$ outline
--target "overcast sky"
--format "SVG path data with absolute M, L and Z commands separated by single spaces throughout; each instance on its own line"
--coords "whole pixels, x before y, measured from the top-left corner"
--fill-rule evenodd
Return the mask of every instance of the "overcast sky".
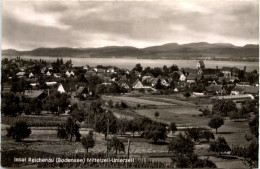
M 143 47 L 173 42 L 181 44 L 195 42 L 224 43 L 230 43 L 241 46 L 248 44 L 258 44 L 258 32 L 259 28 L 258 9 L 258 1 L 195 1 L 187 1 L 161 2 L 157 1 L 137 2 L 92 2 L 88 1 L 82 2 L 33 1 L 11 1 L 3 0 L 2 9 L 2 48 L 7 49 L 11 48 L 21 50 L 29 50 L 40 47 L 91 47 L 112 46 L 116 45 L 121 46 L 128 46 Z

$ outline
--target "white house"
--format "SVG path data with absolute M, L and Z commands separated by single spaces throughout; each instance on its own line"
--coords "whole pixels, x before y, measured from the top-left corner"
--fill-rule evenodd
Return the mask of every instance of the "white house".
M 109 68 L 108 70 L 107 68 L 107 73 L 114 73 L 115 71 L 115 69 L 113 68 Z
M 61 74 L 59 73 L 55 73 L 52 75 L 56 78 L 60 78 L 61 76 Z
M 58 87 L 57 91 L 61 93 L 65 93 L 66 92 L 62 84 L 61 83 Z
M 69 76 L 71 75 L 69 71 L 65 71 L 67 72 L 65 73 L 67 77 L 71 77 Z
M 161 79 L 161 84 L 164 86 L 169 86 L 169 84 L 165 79 Z
M 29 79 L 30 78 L 34 77 L 33 73 L 30 73 L 29 75 Z
M 51 76 L 51 73 L 49 71 L 45 74 L 48 76 Z
M 136 80 L 133 85 L 132 85 L 134 89 L 140 89 L 144 88 L 143 84 L 139 81 L 141 80 Z
M 179 80 L 182 81 L 186 81 L 186 76 L 183 74 L 181 74 Z

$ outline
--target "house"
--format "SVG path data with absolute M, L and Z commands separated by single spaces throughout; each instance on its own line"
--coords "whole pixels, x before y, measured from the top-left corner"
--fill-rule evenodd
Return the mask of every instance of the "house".
M 69 71 L 67 70 L 65 74 L 67 77 L 71 77 L 69 76 L 71 75 Z
M 43 91 L 41 90 L 25 90 L 24 95 L 24 96 L 28 98 L 35 99 L 37 98 L 42 100 L 43 99 L 48 95 Z
M 248 82 L 240 82 L 235 85 L 237 86 L 250 86 L 250 83 Z
M 9 93 L 11 90 L 11 85 L 6 85 L 1 87 L 2 89 L 1 93 L 3 94 L 4 93 Z
M 153 77 L 154 76 L 150 73 L 146 73 L 142 78 L 142 81 L 144 81 Z
M 203 61 L 199 61 L 197 64 L 197 68 L 200 69 L 204 69 L 205 67 L 205 65 Z
M 186 76 L 183 74 L 181 74 L 179 80 L 180 81 L 186 81 Z
M 47 86 L 53 86 L 57 84 L 57 82 L 45 82 Z
M 133 88 L 136 89 L 140 89 L 144 88 L 144 87 L 140 80 L 137 79 L 132 85 Z
M 137 71 L 134 72 L 137 77 L 141 77 L 141 73 Z
M 169 86 L 170 85 L 164 78 L 160 78 L 161 82 L 162 85 L 165 86 Z
M 61 93 L 66 93 L 66 92 L 62 84 L 59 84 L 57 91 Z
M 25 68 L 27 67 L 23 66 L 18 69 L 23 72 L 27 69 Z
M 153 88 L 157 83 L 157 81 L 160 79 L 156 78 L 150 78 L 149 80 L 148 78 L 148 83 L 150 83 Z
M 48 76 L 52 76 L 51 75 L 50 71 L 47 71 L 46 75 Z
M 45 67 L 41 69 L 41 74 L 45 74 L 46 68 Z
M 53 73 L 53 76 L 56 78 L 60 78 L 62 76 L 61 73 Z
M 218 69 L 206 68 L 208 69 L 199 69 L 198 74 L 204 75 L 202 76 L 205 78 L 210 78 L 214 79 L 218 78 L 219 74 L 220 74 L 220 70 Z
M 232 75 L 232 68 L 228 67 L 223 67 L 221 70 L 221 72 L 225 78 L 230 78 Z
M 93 69 L 88 70 L 85 74 L 88 75 L 96 75 L 97 74 L 95 70 Z
M 88 93 L 88 91 L 86 87 L 81 86 L 77 88 L 79 89 L 76 90 L 76 94 L 77 96 L 82 95 L 83 95 L 85 98 Z
M 196 69 L 186 68 L 182 68 L 181 71 L 182 72 L 187 76 L 187 75 L 194 74 L 198 74 L 198 71 L 200 70 Z
M 223 77 L 219 77 L 218 82 L 223 83 L 224 82 L 229 83 L 233 83 L 237 80 L 239 79 L 236 77 L 228 77 L 230 78 Z
M 83 70 L 89 70 L 91 68 L 87 65 L 85 66 L 83 66 Z
M 76 89 L 75 85 L 74 87 L 73 84 L 65 83 L 60 83 L 58 86 L 57 91 L 61 93 L 69 93 Z
M 70 76 L 74 76 L 75 75 L 73 71 L 70 71 Z
M 99 68 L 93 68 L 93 70 L 97 73 L 105 73 L 106 72 L 105 69 Z
M 65 73 L 65 74 L 67 77 L 74 76 L 75 75 L 73 71 L 68 71 L 68 69 Z
M 247 94 L 258 95 L 259 93 L 259 87 L 251 86 L 236 86 L 232 89 L 231 94 L 235 95 L 240 94 Z
M 222 85 L 209 85 L 211 86 L 207 86 L 206 89 L 207 93 L 210 94 L 218 94 L 216 95 L 220 94 L 221 95 L 226 93 L 226 91 Z
M 29 75 L 29 78 L 33 78 L 34 76 L 33 72 L 32 74 L 31 72 Z
M 113 68 L 108 68 L 107 71 L 107 73 L 115 73 L 115 69 L 112 67 Z
M 26 73 L 24 72 L 19 72 L 15 75 L 19 78 L 20 78 L 24 77 Z
M 231 100 L 237 102 L 239 102 L 249 100 L 254 100 L 254 96 L 250 94 L 237 94 L 239 95 L 234 95 L 218 96 L 214 97 L 211 99 L 218 100 Z
M 123 88 L 128 90 L 129 89 L 130 89 L 129 85 L 126 83 L 121 83 L 121 85 L 119 85 Z
M 186 79 L 188 83 L 195 83 L 198 79 L 198 81 L 202 79 L 202 75 L 198 75 L 193 74 L 189 75 Z

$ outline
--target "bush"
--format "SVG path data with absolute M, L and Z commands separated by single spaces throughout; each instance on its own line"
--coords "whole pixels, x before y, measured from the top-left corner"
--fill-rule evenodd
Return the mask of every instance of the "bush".
M 10 128 L 7 128 L 7 135 L 8 137 L 12 137 L 16 142 L 20 142 L 21 141 L 25 138 L 29 137 L 29 136 L 31 133 L 31 129 L 29 129 L 27 123 L 22 121 L 18 121 L 20 122 L 16 122 L 15 126 L 11 126 Z
M 211 139 L 215 139 L 215 137 L 213 133 L 210 131 L 206 130 L 203 132 L 201 132 L 201 134 L 200 138 L 204 139 L 208 141 Z
M 211 114 L 210 110 L 206 109 L 202 110 L 200 110 L 204 116 L 209 116 Z
M 231 149 L 227 143 L 224 137 L 218 137 L 218 139 L 214 142 L 210 144 L 210 150 L 216 152 L 218 152 L 220 155 L 222 152 L 226 152 L 231 150 Z
M 188 92 L 186 92 L 182 95 L 185 97 L 190 97 L 192 95 Z
M 174 132 L 177 131 L 177 127 L 175 123 L 173 122 L 171 122 L 169 127 L 168 130 L 169 131 L 173 132 L 172 133 L 173 136 L 174 134 Z
M 187 135 L 194 140 L 194 142 L 200 141 L 199 140 L 201 134 L 200 130 L 195 128 L 189 128 L 185 131 L 186 135 Z

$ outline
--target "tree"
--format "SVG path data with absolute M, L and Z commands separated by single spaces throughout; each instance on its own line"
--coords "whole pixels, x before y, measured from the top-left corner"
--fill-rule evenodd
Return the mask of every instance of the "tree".
M 185 131 L 186 135 L 187 135 L 193 139 L 195 143 L 196 142 L 199 140 L 201 133 L 199 129 L 193 128 L 189 128 Z
M 175 123 L 173 122 L 171 122 L 169 127 L 168 130 L 172 132 L 172 136 L 173 135 L 175 134 L 173 133 L 177 131 L 177 127 Z
M 95 131 L 99 133 L 103 133 L 105 136 L 105 140 L 107 137 L 107 126 L 109 126 L 109 132 L 114 133 L 116 133 L 117 129 L 117 119 L 111 111 L 107 111 L 107 112 L 101 114 L 97 116 L 97 121 L 94 127 Z
M 66 131 L 63 127 L 64 126 L 59 126 L 57 132 L 57 137 L 61 139 L 59 140 L 64 139 L 68 139 L 68 135 Z
M 128 124 L 128 131 L 130 131 L 133 135 L 134 138 L 134 133 L 138 131 L 139 131 L 140 127 L 139 129 L 139 124 L 135 121 L 137 120 L 130 120 Z
M 212 117 L 209 122 L 208 125 L 210 127 L 214 129 L 216 129 L 216 133 L 217 133 L 217 129 L 224 124 L 224 120 L 220 117 Z
M 144 133 L 144 138 L 151 139 L 152 139 L 154 143 L 158 141 L 159 140 L 165 140 L 167 137 L 167 133 L 165 125 L 164 125 L 160 123 L 154 122 L 148 125 L 147 126 Z
M 72 141 L 72 139 L 75 135 L 76 138 L 75 141 L 80 141 L 81 134 L 80 136 L 79 129 L 81 127 L 77 124 L 76 123 L 71 117 L 69 117 L 66 122 L 65 127 L 65 129 L 68 135 L 69 140 Z
M 227 116 L 228 112 L 235 111 L 237 111 L 236 105 L 233 101 L 229 100 L 217 100 L 219 101 L 215 102 L 212 109 L 213 109 L 213 111 L 219 112 L 223 114 L 225 116 Z
M 184 135 L 180 133 L 177 137 L 178 138 L 172 138 L 172 139 L 169 144 L 168 147 L 169 151 L 174 152 L 179 155 L 190 154 L 192 154 L 195 148 L 195 144 L 194 143 L 189 136 L 184 136 Z
M 197 83 L 199 84 L 195 84 L 192 89 L 194 92 L 203 92 L 207 89 L 205 89 L 205 85 L 202 83 Z
M 117 155 L 118 151 L 121 152 L 125 152 L 125 147 L 123 143 L 124 142 L 122 142 L 115 136 L 113 137 L 111 137 L 113 138 L 109 140 L 108 147 L 109 151 L 111 150 L 115 150 L 115 154 Z
M 218 137 L 218 139 L 214 142 L 210 144 L 210 150 L 216 152 L 218 152 L 220 155 L 222 152 L 226 152 L 231 150 L 231 149 L 227 143 L 224 137 Z
M 161 79 L 158 79 L 157 83 L 155 84 L 155 88 L 158 89 L 163 89 L 164 86 L 161 84 Z
M 258 80 L 259 76 L 257 73 L 257 72 L 252 71 L 252 72 L 246 74 L 246 80 L 251 84 L 253 84 Z
M 27 123 L 22 121 L 19 121 L 15 123 L 15 126 L 11 126 L 10 128 L 7 128 L 7 135 L 8 137 L 12 137 L 16 142 L 20 142 L 21 141 L 25 138 L 29 137 L 31 133 L 31 129 L 29 128 L 28 127 Z
M 259 116 L 255 116 L 253 120 L 249 122 L 249 127 L 252 134 L 257 138 L 258 138 L 259 132 Z
M 214 135 L 211 131 L 205 130 L 206 131 L 202 132 L 200 137 L 203 138 L 208 141 L 211 139 L 215 139 Z
M 82 110 L 78 110 L 77 108 L 73 110 L 72 110 L 71 114 L 70 114 L 74 120 L 81 122 L 83 122 L 85 120 L 86 116 L 85 112 Z
M 133 69 L 133 71 L 136 71 L 141 72 L 143 69 L 140 63 L 138 63 L 138 65 L 137 63 Z
M 158 118 L 160 114 L 159 112 L 155 112 L 154 114 L 155 118 Z
M 157 67 L 156 66 L 153 70 L 152 68 L 152 73 L 154 77 L 162 76 L 163 74 L 163 72 L 161 68 Z
M 170 69 L 170 72 L 178 71 L 179 70 L 178 66 L 173 64 L 169 69 Z
M 88 153 L 89 148 L 93 148 L 95 145 L 95 140 L 93 138 L 93 133 L 91 130 L 87 136 L 82 138 L 81 142 L 84 148 L 86 149 L 87 153 Z
M 118 128 L 118 131 L 121 135 L 121 137 L 124 133 L 125 135 L 125 133 L 129 128 L 129 123 L 127 119 L 125 118 L 120 118 L 122 119 L 118 119 L 117 126 L 118 124 L 117 130 Z
M 7 93 L 6 95 L 2 95 L 2 113 L 5 115 L 9 115 L 16 116 L 20 111 L 20 107 L 19 105 L 20 101 L 19 97 L 16 96 L 12 93 Z

